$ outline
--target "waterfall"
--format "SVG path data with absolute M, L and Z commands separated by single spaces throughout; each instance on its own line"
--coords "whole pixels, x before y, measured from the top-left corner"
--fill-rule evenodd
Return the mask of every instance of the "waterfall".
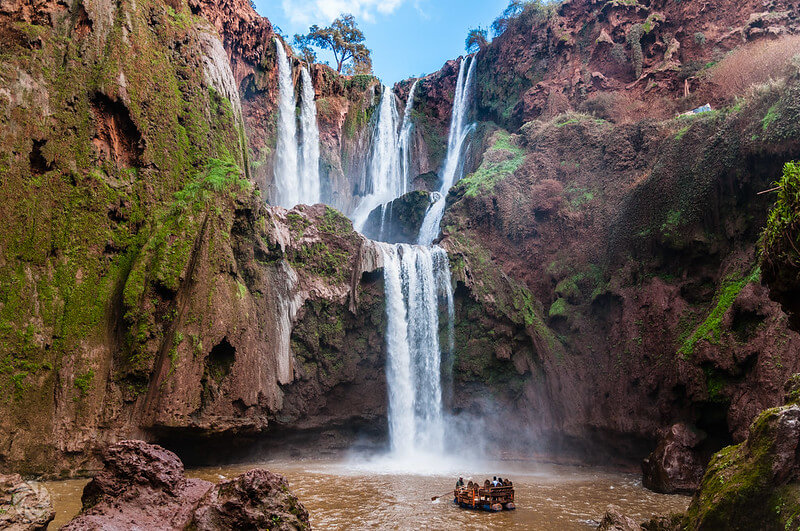
M 297 132 L 295 111 L 296 105 L 292 80 L 291 65 L 280 41 L 276 36 L 275 41 L 277 51 L 279 97 L 278 104 L 278 133 L 274 173 L 275 190 L 273 196 L 273 203 L 289 208 L 298 204 L 299 195 L 296 184 L 298 179 L 298 159 Z
M 368 167 L 366 189 L 367 195 L 362 198 L 351 217 L 357 231 L 362 231 L 370 212 L 378 206 L 386 203 L 402 195 L 404 187 L 402 180 L 398 150 L 398 130 L 399 116 L 393 91 L 387 87 L 383 86 L 379 107 L 379 111 L 373 135 L 371 160 Z
M 450 281 L 449 260 L 445 251 L 438 247 L 380 244 L 384 262 L 387 326 L 387 384 L 389 391 L 389 429 L 391 450 L 394 457 L 412 457 L 419 454 L 444 455 L 445 425 L 442 409 L 441 355 L 439 340 L 439 300 L 446 302 L 450 319 L 448 330 L 452 330 L 453 298 Z
M 468 138 L 475 128 L 475 124 L 468 121 L 468 116 L 471 104 L 474 70 L 477 59 L 473 57 L 470 61 L 468 57 L 462 61 L 460 66 L 454 99 L 448 141 L 448 149 L 442 173 L 442 184 L 439 191 L 439 195 L 429 209 L 421 227 L 418 242 L 422 245 L 430 245 L 440 232 L 440 225 L 446 202 L 446 197 L 450 189 L 463 175 L 463 158 Z M 465 68 L 469 62 L 466 75 Z
M 319 150 L 319 135 L 316 105 L 314 101 L 314 90 L 309 72 L 305 69 L 301 70 L 302 86 L 300 133 L 303 145 L 298 146 L 298 135 L 295 93 L 290 62 L 280 40 L 276 37 L 279 94 L 278 105 L 278 134 L 274 172 L 274 180 L 273 203 L 289 208 L 299 204 L 314 204 L 320 201 Z
M 317 118 L 317 109 L 315 101 L 315 92 L 310 74 L 307 68 L 303 68 L 301 72 L 302 84 L 301 113 L 300 118 L 301 122 L 300 171 L 300 202 L 307 204 L 315 204 L 321 201 L 321 191 L 319 165 L 320 153 L 320 142 Z
M 403 118 L 398 141 L 398 156 L 400 163 L 402 184 L 403 188 L 402 193 L 404 194 L 408 192 L 408 187 L 411 180 L 411 144 L 413 128 L 412 113 L 416 89 L 419 81 L 417 78 L 411 86 L 404 111 Z
M 381 236 L 386 212 L 386 205 L 409 191 L 411 164 L 411 141 L 413 129 L 412 114 L 416 88 L 419 80 L 415 80 L 410 89 L 403 115 L 398 131 L 399 119 L 394 92 L 384 86 L 380 103 L 379 112 L 374 131 L 372 154 L 368 171 L 367 195 L 361 201 L 351 217 L 357 230 L 362 231 L 370 213 L 377 207 L 383 205 L 382 213 Z

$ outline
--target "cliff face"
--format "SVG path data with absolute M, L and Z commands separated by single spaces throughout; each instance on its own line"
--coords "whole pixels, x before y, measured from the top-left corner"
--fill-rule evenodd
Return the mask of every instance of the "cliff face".
M 277 133 L 277 78 L 275 34 L 269 21 L 256 13 L 245 0 L 229 0 L 222 2 L 191 0 L 189 4 L 192 12 L 212 22 L 218 31 L 224 45 L 242 99 L 253 178 L 260 187 L 265 197 L 269 199 L 273 178 L 273 164 Z M 292 59 L 293 78 L 298 98 L 301 87 L 299 83 L 300 69 L 309 67 L 315 88 L 321 144 L 321 175 L 325 202 L 346 213 L 354 207 L 353 200 L 354 194 L 363 194 L 363 185 L 368 159 L 372 117 L 379 100 L 380 82 L 372 76 L 340 76 L 328 66 L 319 64 L 307 65 L 296 58 Z
M 520 136 L 497 131 L 479 169 L 452 190 L 444 223 L 444 240 L 465 296 L 489 309 L 489 315 L 511 317 L 516 327 L 498 334 L 508 339 L 498 345 L 488 323 L 478 332 L 468 312 L 458 318 L 469 335 L 457 341 L 456 364 L 497 363 L 503 359 L 512 374 L 495 386 L 495 393 L 518 405 L 515 415 L 561 435 L 586 440 L 648 439 L 676 421 L 689 421 L 708 434 L 710 445 L 719 447 L 729 439 L 742 440 L 755 414 L 780 402 L 783 382 L 799 368 L 795 360 L 800 344 L 780 306 L 770 300 L 768 289 L 762 286 L 755 247 L 772 200 L 755 194 L 770 187 L 783 162 L 799 155 L 796 139 L 776 150 L 760 119 L 772 105 L 791 105 L 798 86 L 795 80 L 788 90 L 773 92 L 737 111 L 727 111 L 703 117 L 618 126 L 590 117 L 568 116 L 528 125 Z M 483 369 L 461 374 L 467 382 L 487 381 Z M 793 126 L 794 113 L 782 116 L 774 131 Z M 514 381 L 519 389 L 508 393 Z
M 311 373 L 290 354 L 293 318 L 302 322 L 318 304 L 353 322 L 359 293 L 374 307 L 375 280 L 361 285 L 361 271 L 378 269 L 380 263 L 346 218 L 328 208 L 269 209 L 246 177 L 249 164 L 242 128 L 256 120 L 252 104 L 245 98 L 244 113 L 235 87 L 258 77 L 246 67 L 271 31 L 268 21 L 234 12 L 231 19 L 250 28 L 230 48 L 237 59 L 229 63 L 215 28 L 180 2 L 87 3 L 3 3 L 0 24 L 3 45 L 0 119 L 5 133 L 0 146 L 0 208 L 5 226 L 0 242 L 0 380 L 2 386 L 0 467 L 24 472 L 69 473 L 96 465 L 98 448 L 121 437 L 167 438 L 184 434 L 260 434 L 287 404 L 293 404 L 293 419 L 300 418 L 293 383 Z M 348 382 L 338 396 L 365 395 L 382 368 L 382 342 L 360 350 L 363 372 L 338 372 L 324 380 L 320 394 Z M 336 365 L 337 354 L 326 351 L 327 362 Z M 318 398 L 315 408 L 326 409 L 326 397 Z M 226 18 L 209 18 L 229 30 Z
M 530 8 L 509 23 L 507 31 L 480 53 L 478 76 L 478 106 L 481 113 L 506 127 L 516 127 L 538 117 L 550 118 L 571 109 L 601 110 L 613 119 L 666 118 L 675 113 L 708 103 L 720 104 L 720 90 L 707 80 L 708 68 L 724 57 L 727 52 L 745 43 L 795 33 L 799 23 L 796 3 L 791 1 L 689 2 L 678 0 L 607 1 L 599 0 L 568 0 L 553 7 Z
M 702 462 L 727 442 L 743 440 L 758 412 L 781 403 L 783 383 L 796 371 L 800 337 L 791 329 L 796 270 L 788 241 L 796 233 L 793 219 L 776 228 L 780 241 L 762 283 L 758 245 L 774 196 L 757 194 L 772 187 L 785 162 L 798 157 L 797 74 L 781 68 L 776 75 L 789 81 L 766 84 L 737 100 L 712 70 L 731 50 L 795 33 L 797 9 L 792 2 L 692 4 L 681 2 L 566 2 L 551 10 L 533 7 L 509 23 L 507 31 L 478 53 L 475 115 L 479 124 L 466 165 L 468 176 L 450 192 L 441 244 L 450 252 L 456 285 L 457 320 L 452 409 L 480 412 L 503 433 L 518 424 L 520 439 L 559 449 L 574 447 L 589 454 L 605 446 L 642 458 L 673 423 L 686 422 L 701 434 L 697 459 Z M 447 100 L 458 65 L 449 62 L 442 71 L 420 81 L 417 109 L 427 112 L 419 127 L 430 154 L 440 141 L 430 131 L 445 131 L 449 118 Z M 783 193 L 784 212 L 794 211 L 794 175 Z M 671 117 L 706 103 L 719 110 L 689 117 Z M 401 94 L 411 83 L 403 82 L 396 90 Z
M 96 466 L 99 448 L 123 437 L 163 441 L 188 452 L 198 441 L 285 439 L 300 431 L 338 445 L 338 434 L 359 428 L 385 435 L 384 316 L 381 262 L 377 250 L 334 210 L 320 205 L 286 210 L 265 206 L 272 178 L 277 86 L 273 27 L 242 1 L 19 2 L 0 3 L 0 124 L 7 133 L 0 141 L 0 339 L 0 468 L 33 473 L 69 473 Z M 774 84 L 722 111 L 674 120 L 665 118 L 716 94 L 700 66 L 744 41 L 794 31 L 795 12 L 787 2 L 733 4 L 721 2 L 719 10 L 684 2 L 564 2 L 551 17 L 529 12 L 478 55 L 476 116 L 480 122 L 465 164 L 470 174 L 449 195 L 442 244 L 451 254 L 456 306 L 455 342 L 448 407 L 480 414 L 500 434 L 520 425 L 518 442 L 568 443 L 583 450 L 607 446 L 626 456 L 643 456 L 669 426 L 679 421 L 703 431 L 702 455 L 744 438 L 758 411 L 779 404 L 782 384 L 797 367 L 800 340 L 775 297 L 791 305 L 761 284 L 756 247 L 771 201 L 765 191 L 787 161 L 800 155 L 800 80 Z M 372 76 L 342 77 L 322 65 L 312 65 L 321 132 L 324 193 L 343 212 L 363 188 L 372 123 L 381 88 Z M 438 170 L 444 160 L 458 61 L 418 81 L 414 110 L 416 175 Z M 408 97 L 411 80 L 395 86 L 399 108 Z M 430 173 L 414 183 L 420 189 L 439 188 Z

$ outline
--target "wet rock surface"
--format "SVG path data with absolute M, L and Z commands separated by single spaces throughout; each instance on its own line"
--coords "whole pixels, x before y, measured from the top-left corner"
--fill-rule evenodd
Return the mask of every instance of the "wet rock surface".
M 192 526 L 197 529 L 211 530 L 234 529 L 305 529 L 308 525 L 308 515 L 300 502 L 289 492 L 287 483 L 282 477 L 263 470 L 252 470 L 232 480 L 216 485 L 204 480 L 185 478 L 183 464 L 177 456 L 159 446 L 137 441 L 123 441 L 107 449 L 104 458 L 105 468 L 85 487 L 82 499 L 82 513 L 62 528 L 67 530 L 132 529 L 176 530 Z
M 303 506 L 289 491 L 287 482 L 283 477 L 264 470 L 252 470 L 234 479 L 224 481 L 210 489 L 199 502 L 189 527 L 199 530 L 246 529 L 263 530 L 280 530 L 309 529 L 309 515 Z
M 364 227 L 363 234 L 371 239 L 391 243 L 416 243 L 425 216 L 431 204 L 431 193 L 424 191 L 415 191 L 406 194 L 392 201 L 373 210 L 370 214 Z
M 643 485 L 647 488 L 656 492 L 667 494 L 684 493 L 693 493 L 700 485 L 704 469 L 704 464 L 698 448 L 704 435 L 698 433 L 686 424 L 675 424 L 669 430 L 667 434 L 659 443 L 656 449 L 642 463 L 643 477 Z
M 725 448 L 714 456 L 704 476 L 700 490 L 695 496 L 687 512 L 685 523 L 688 529 L 795 529 L 800 511 L 800 421 L 800 406 L 793 404 L 768 410 L 756 419 L 751 428 L 749 437 L 741 444 Z
M 629 517 L 624 515 L 620 507 L 612 505 L 608 507 L 608 508 L 601 522 L 597 528 L 600 531 L 641 531 L 642 527 L 636 521 Z
M 17 474 L 4 475 L 0 474 L 0 529 L 6 529 L 14 531 L 37 531 L 47 529 L 48 523 L 54 519 L 55 513 L 49 492 L 44 486 L 31 482 L 26 482 Z

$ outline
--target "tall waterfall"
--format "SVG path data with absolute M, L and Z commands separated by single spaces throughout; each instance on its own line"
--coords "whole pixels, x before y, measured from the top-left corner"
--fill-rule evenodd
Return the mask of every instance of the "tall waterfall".
M 289 208 L 301 203 L 314 204 L 320 201 L 319 155 L 319 135 L 314 98 L 314 91 L 310 76 L 306 70 L 302 70 L 301 128 L 302 148 L 298 144 L 298 135 L 295 94 L 292 77 L 291 65 L 280 40 L 276 37 L 279 94 L 278 107 L 278 134 L 274 172 L 274 180 L 275 188 L 272 199 L 275 204 Z
M 273 202 L 282 206 L 291 207 L 297 204 L 298 193 L 296 189 L 298 162 L 297 132 L 295 112 L 296 105 L 290 64 L 282 44 L 276 36 L 275 41 L 277 50 L 279 101 L 278 102 L 278 133 L 274 171 L 275 190 L 273 196 Z
M 444 212 L 446 197 L 450 189 L 463 175 L 464 153 L 468 138 L 475 128 L 475 124 L 468 121 L 468 117 L 473 93 L 474 69 L 478 58 L 464 59 L 460 66 L 453 106 L 448 141 L 448 149 L 442 173 L 442 184 L 433 204 L 428 211 L 421 227 L 418 242 L 422 245 L 430 245 L 440 232 L 440 225 Z M 467 71 L 465 76 L 465 67 Z
M 302 68 L 301 73 L 302 82 L 301 111 L 300 117 L 301 123 L 300 166 L 300 202 L 307 204 L 315 204 L 321 201 L 321 191 L 319 165 L 320 155 L 320 138 L 317 117 L 317 109 L 315 101 L 315 92 L 310 74 L 307 68 Z
M 387 383 L 389 391 L 389 430 L 392 455 L 400 459 L 424 454 L 436 456 L 444 453 L 445 424 L 442 408 L 441 355 L 439 340 L 439 300 L 446 301 L 452 331 L 453 297 L 450 281 L 449 259 L 445 251 L 438 247 L 380 244 L 384 262 L 384 275 L 386 298 L 388 360 L 387 365 Z
M 386 203 L 402 195 L 404 187 L 402 180 L 398 150 L 398 132 L 399 114 L 394 93 L 389 87 L 383 86 L 378 115 L 373 136 L 371 157 L 367 173 L 367 195 L 363 197 L 351 216 L 356 230 L 362 231 L 370 212 L 379 205 Z

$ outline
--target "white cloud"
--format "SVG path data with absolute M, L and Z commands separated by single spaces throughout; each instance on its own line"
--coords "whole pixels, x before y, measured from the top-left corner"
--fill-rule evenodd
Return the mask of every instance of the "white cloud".
M 354 15 L 357 21 L 363 21 L 370 22 L 374 21 L 376 14 L 390 15 L 408 0 L 282 0 L 282 6 L 285 13 L 294 26 L 305 26 L 313 24 L 328 24 L 341 14 L 346 13 Z M 418 1 L 413 3 L 417 5 Z

